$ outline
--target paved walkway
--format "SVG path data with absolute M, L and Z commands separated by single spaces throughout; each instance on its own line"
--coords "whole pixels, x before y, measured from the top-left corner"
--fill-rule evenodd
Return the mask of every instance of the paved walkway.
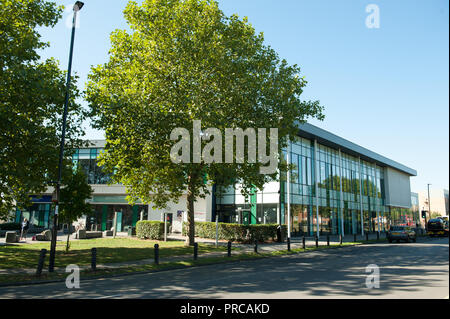
M 140 260 L 116 263 L 100 264 L 96 265 L 97 269 L 115 269 L 119 268 L 145 265 L 154 263 L 154 258 Z M 287 242 L 282 243 L 274 243 L 258 244 L 258 252 L 272 252 L 276 251 L 287 250 Z M 237 254 L 254 252 L 254 244 L 241 244 L 233 243 L 231 246 L 240 250 L 233 250 L 231 255 Z M 13 274 L 36 274 L 36 268 L 29 269 L 0 269 L 0 275 Z M 193 260 L 193 254 L 187 254 L 185 255 L 167 257 L 160 257 L 160 263 Z M 225 257 L 227 254 L 226 250 L 221 252 L 212 252 L 197 255 L 199 259 L 207 257 Z M 293 237 L 291 240 L 291 249 L 303 248 L 302 237 Z M 305 243 L 306 247 L 311 247 L 315 246 L 315 237 L 305 237 Z M 196 242 L 214 245 L 216 240 L 200 238 L 196 238 Z M 172 234 L 167 237 L 170 240 L 177 240 L 184 241 L 185 237 L 178 234 Z M 327 246 L 327 236 L 321 236 L 318 242 L 319 246 Z M 330 236 L 330 245 L 339 244 L 339 236 Z M 354 242 L 354 236 L 349 235 L 343 238 L 343 242 Z M 65 267 L 55 267 L 55 271 L 63 273 L 65 272 Z M 65 241 L 67 235 L 58 235 L 58 241 Z M 90 269 L 90 265 L 79 266 L 81 270 Z M 218 241 L 220 246 L 227 246 L 227 241 Z M 374 240 L 377 238 L 376 234 L 369 235 L 369 240 Z M 365 240 L 367 237 L 357 236 L 357 240 Z M 22 244 L 35 243 L 35 241 L 30 241 L 19 243 Z M 384 239 L 386 235 L 382 234 L 379 239 Z M 46 271 L 45 264 L 43 271 Z

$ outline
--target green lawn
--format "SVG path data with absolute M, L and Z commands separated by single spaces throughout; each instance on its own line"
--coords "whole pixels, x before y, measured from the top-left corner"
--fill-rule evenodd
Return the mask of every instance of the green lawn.
M 70 250 L 66 255 L 65 250 L 65 242 L 58 242 L 57 247 L 55 261 L 55 267 L 64 267 L 70 264 L 85 265 L 90 265 L 91 261 L 91 248 L 97 248 L 97 263 L 100 264 L 140 260 L 154 257 L 154 244 L 159 243 L 159 254 L 162 262 L 165 257 L 189 254 L 193 254 L 193 247 L 186 247 L 183 241 L 158 241 L 142 240 L 134 238 L 100 238 L 95 239 L 78 240 L 70 242 Z M 0 247 L 0 269 L 23 268 L 35 268 L 38 262 L 40 250 L 44 248 L 48 250 L 44 267 L 48 264 L 50 241 L 45 243 L 18 245 L 9 245 Z M 209 252 L 220 251 L 226 252 L 226 247 L 220 246 L 217 249 L 214 245 L 204 244 L 199 244 L 199 255 Z

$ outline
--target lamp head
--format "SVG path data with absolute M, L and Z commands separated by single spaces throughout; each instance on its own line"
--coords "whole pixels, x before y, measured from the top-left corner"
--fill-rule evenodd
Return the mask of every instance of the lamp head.
M 73 9 L 74 11 L 78 11 L 81 10 L 81 9 L 84 5 L 84 3 L 80 1 L 76 1 L 76 3 L 74 5 Z

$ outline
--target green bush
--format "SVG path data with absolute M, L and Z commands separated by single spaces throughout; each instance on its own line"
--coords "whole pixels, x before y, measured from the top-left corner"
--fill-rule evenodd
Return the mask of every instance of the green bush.
M 21 230 L 21 224 L 12 222 L 8 223 L 6 223 L 0 224 L 0 230 Z
M 219 240 L 224 240 L 243 243 L 251 243 L 255 241 L 262 242 L 273 241 L 277 239 L 277 230 L 278 224 L 268 224 L 246 225 L 230 223 L 219 223 L 218 232 Z M 216 226 L 215 222 L 195 222 L 195 237 L 215 239 L 216 235 Z M 282 238 L 286 238 L 287 234 L 287 229 L 286 225 L 282 225 Z M 186 230 L 185 223 L 183 223 L 183 228 L 182 233 L 186 236 Z
M 154 239 L 158 240 L 163 239 L 164 235 L 164 222 L 158 221 L 138 221 L 136 224 L 136 236 L 141 239 Z

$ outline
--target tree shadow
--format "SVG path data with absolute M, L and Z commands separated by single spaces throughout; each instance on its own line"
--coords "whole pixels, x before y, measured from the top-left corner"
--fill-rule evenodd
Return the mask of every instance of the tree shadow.
M 24 288 L 18 287 L 0 288 L 1 295 L 13 298 L 29 298 L 36 297 L 34 293 L 52 298 L 93 298 L 103 296 L 118 296 L 129 298 L 220 298 L 224 296 L 235 298 L 251 298 L 255 297 L 272 298 L 275 293 L 283 292 L 288 298 L 323 297 L 332 298 L 336 296 L 349 298 L 361 296 L 380 297 L 395 292 L 417 292 L 426 287 L 448 287 L 448 281 L 436 282 L 436 277 L 444 275 L 448 277 L 448 244 L 439 244 L 431 242 L 424 243 L 391 245 L 379 244 L 296 254 L 280 257 L 246 261 L 230 264 L 221 264 L 164 272 L 82 281 L 80 290 L 68 290 L 63 283 Z M 376 264 L 380 270 L 380 289 L 370 289 L 366 287 L 366 267 L 371 264 Z
M 138 261 L 148 259 L 154 259 L 154 247 L 152 245 L 148 247 L 96 247 L 97 251 L 97 264 L 120 263 Z M 40 249 L 27 248 L 23 246 L 15 247 L 11 245 L 0 248 L 0 269 L 29 269 L 37 267 L 40 254 Z M 55 259 L 55 267 L 64 267 L 70 264 L 76 264 L 80 266 L 91 264 L 91 258 L 92 254 L 90 249 L 70 249 L 68 253 L 65 252 L 65 246 L 57 248 Z M 182 255 L 193 255 L 194 247 L 179 246 L 159 247 L 159 254 L 160 262 L 164 262 L 164 259 Z M 198 244 L 198 255 L 216 251 L 226 254 L 226 250 L 223 246 L 218 248 L 207 244 Z M 44 265 L 48 265 L 49 259 L 49 248 L 48 246 Z

